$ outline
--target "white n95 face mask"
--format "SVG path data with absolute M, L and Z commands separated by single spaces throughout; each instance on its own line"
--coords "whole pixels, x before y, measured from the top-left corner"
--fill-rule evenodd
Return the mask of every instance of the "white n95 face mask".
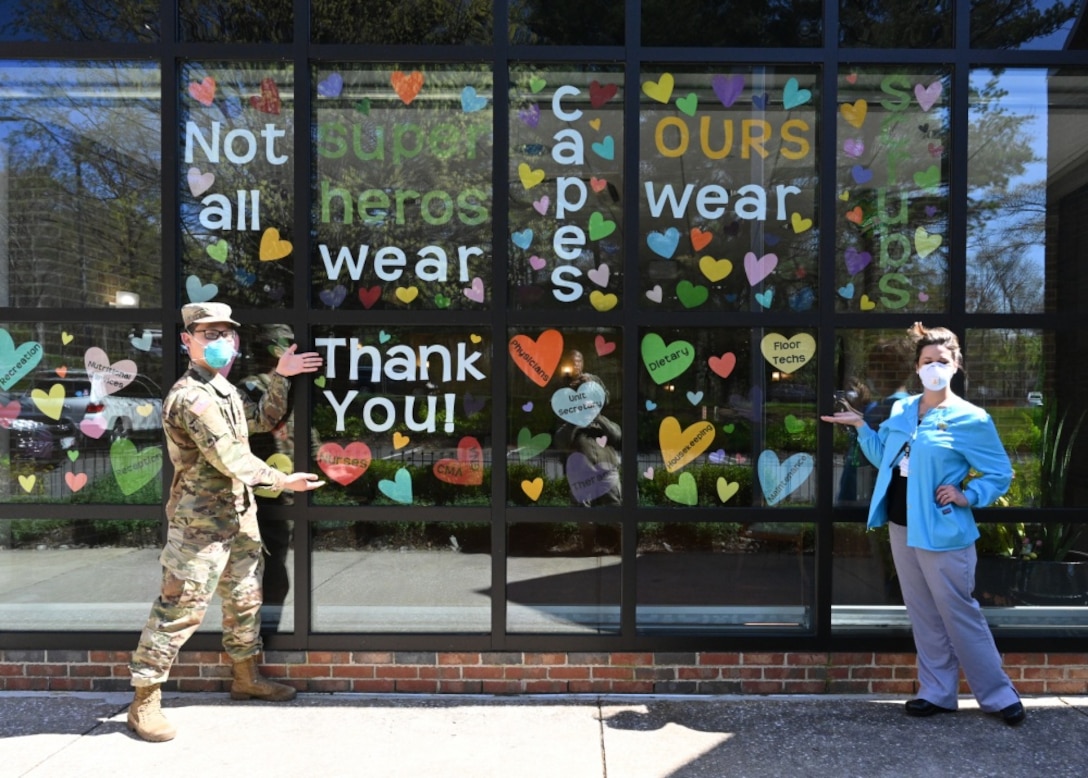
M 955 365 L 938 362 L 932 362 L 920 368 L 917 373 L 924 387 L 931 390 L 941 390 L 947 387 L 956 371 Z

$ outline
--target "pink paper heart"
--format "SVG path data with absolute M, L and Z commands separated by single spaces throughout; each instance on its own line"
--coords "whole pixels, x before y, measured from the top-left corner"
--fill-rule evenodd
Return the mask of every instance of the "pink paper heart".
M 773 253 L 765 255 L 761 257 L 757 257 L 754 252 L 749 252 L 745 255 L 744 262 L 745 271 L 751 285 L 754 286 L 763 280 L 772 273 L 777 266 L 778 262 L 778 257 Z
M 466 297 L 474 302 L 481 303 L 484 301 L 484 286 L 481 278 L 475 277 L 470 288 L 463 289 L 463 292 Z
M 587 272 L 587 275 L 592 282 L 601 287 L 607 287 L 610 275 L 610 270 L 607 264 L 601 264 L 596 269 L 592 269 Z
M 544 216 L 547 212 L 550 204 L 550 200 L 549 196 L 545 195 L 533 202 L 533 208 L 540 214 Z
M 529 258 L 529 263 L 531 267 L 535 270 L 542 270 L 546 265 L 546 260 L 536 255 L 534 255 Z
M 80 430 L 87 436 L 94 439 L 100 438 L 106 432 L 105 421 L 103 417 L 92 417 L 83 419 L 80 423 Z
M 210 172 L 202 173 L 199 168 L 193 167 L 188 170 L 187 177 L 187 181 L 192 194 L 195 198 L 208 190 L 214 184 L 215 178 L 214 174 Z
M 935 81 L 925 88 L 920 84 L 915 85 L 914 93 L 919 105 L 923 111 L 929 111 L 939 98 L 943 89 L 941 81 Z

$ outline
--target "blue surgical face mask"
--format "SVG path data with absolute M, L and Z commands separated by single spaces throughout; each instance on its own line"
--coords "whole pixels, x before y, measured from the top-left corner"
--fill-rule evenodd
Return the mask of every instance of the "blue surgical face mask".
M 205 345 L 203 352 L 205 362 L 212 368 L 217 370 L 224 367 L 229 364 L 236 355 L 233 342 L 221 338 Z
M 940 362 L 933 362 L 925 365 L 918 370 L 918 374 L 923 386 L 927 389 L 938 391 L 942 390 L 947 387 L 956 371 L 956 366 Z

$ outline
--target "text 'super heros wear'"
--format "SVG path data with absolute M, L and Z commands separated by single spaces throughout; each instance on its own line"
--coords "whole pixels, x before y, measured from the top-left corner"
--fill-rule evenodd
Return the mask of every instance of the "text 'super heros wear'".
M 259 403 L 243 397 L 223 376 L 192 366 L 168 393 L 163 406 L 163 423 L 169 454 L 175 470 L 166 509 L 169 523 L 167 541 L 161 557 L 164 578 L 161 596 L 154 604 L 131 664 L 134 686 L 163 683 L 178 651 L 200 624 L 212 595 L 218 591 L 223 602 L 223 646 L 235 663 L 260 653 L 261 545 L 253 487 L 285 488 L 288 477 L 251 453 L 248 444 L 249 433 L 272 430 L 288 411 L 289 379 L 274 374 Z
M 909 456 L 909 476 L 907 480 L 907 544 L 913 547 L 936 551 L 966 548 L 980 536 L 971 509 L 988 505 L 1006 492 L 1013 475 L 1011 465 L 991 418 L 984 410 L 958 397 L 918 418 L 920 395 L 899 400 L 888 417 L 875 432 L 867 424 L 859 428 L 859 443 L 866 456 L 878 469 L 868 520 L 869 529 L 885 525 L 887 521 L 887 492 L 893 471 L 905 454 Z M 980 474 L 962 487 L 970 506 L 940 505 L 934 500 L 937 487 L 944 484 L 961 485 L 971 470 Z

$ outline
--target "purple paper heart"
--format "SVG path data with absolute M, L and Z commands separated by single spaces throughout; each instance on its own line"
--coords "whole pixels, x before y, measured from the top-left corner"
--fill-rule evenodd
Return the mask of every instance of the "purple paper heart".
M 724 462 L 726 454 L 723 448 L 713 452 L 709 456 L 709 461 L 714 464 L 720 464 Z
M 845 253 L 845 264 L 849 274 L 854 275 L 862 270 L 871 263 L 872 257 L 870 252 L 864 251 L 860 252 L 853 248 L 848 248 Z
M 856 184 L 864 184 L 871 180 L 873 176 L 872 171 L 860 165 L 854 165 L 851 169 L 851 174 Z
M 925 213 L 927 217 L 933 217 L 937 212 L 937 206 L 927 205 L 924 209 Z
M 320 96 L 327 97 L 336 97 L 340 96 L 343 86 L 343 77 L 338 73 L 333 73 L 318 83 L 317 91 Z
M 466 415 L 471 415 L 482 410 L 485 404 L 485 398 L 476 399 L 471 393 L 466 392 L 463 399 L 463 404 Z
M 332 308 L 336 308 L 340 306 L 346 297 L 346 288 L 342 285 L 337 285 L 331 290 L 322 290 L 319 295 L 321 302 L 327 306 Z
M 725 107 L 731 107 L 740 95 L 744 88 L 744 77 L 739 75 L 734 75 L 728 76 L 718 75 L 713 77 L 712 82 L 712 88 L 715 94 Z
M 574 499 L 580 502 L 586 502 L 606 494 L 619 484 L 619 472 L 612 467 L 594 465 L 581 452 L 573 452 L 566 461 L 566 473 L 569 488 Z
M 856 158 L 861 156 L 864 152 L 865 147 L 862 139 L 847 139 L 843 144 L 844 153 L 850 157 Z
M 522 406 L 522 410 L 526 412 L 531 412 L 534 406 L 533 401 L 528 401 Z
M 754 107 L 759 110 L 765 110 L 767 106 L 769 97 L 767 93 L 761 93 L 763 94 L 753 95 L 752 102 Z
M 520 110 L 518 114 L 519 117 L 522 122 L 529 127 L 534 128 L 538 125 L 540 117 L 540 108 L 536 103 L 530 105 L 528 109 Z

